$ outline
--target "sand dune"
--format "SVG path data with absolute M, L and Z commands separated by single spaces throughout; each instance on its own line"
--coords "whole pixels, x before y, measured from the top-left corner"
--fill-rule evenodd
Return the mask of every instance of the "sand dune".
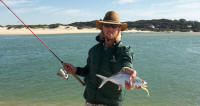
M 99 29 L 95 28 L 86 28 L 78 29 L 77 27 L 69 26 L 60 26 L 56 28 L 32 28 L 31 30 L 36 34 L 60 34 L 75 33 L 99 33 L 100 31 Z M 15 28 L 17 29 L 13 28 L 9 29 L 6 27 L 0 27 L 0 34 L 3 35 L 13 35 L 13 34 L 17 35 L 32 34 L 28 29 L 24 28 Z M 123 32 L 150 32 L 148 31 L 142 31 L 136 30 L 132 29 L 134 30 L 127 30 Z

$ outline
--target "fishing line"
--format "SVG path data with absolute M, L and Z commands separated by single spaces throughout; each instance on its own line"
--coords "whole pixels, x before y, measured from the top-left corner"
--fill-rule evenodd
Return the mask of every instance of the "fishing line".
M 21 24 L 22 22 L 24 26 L 37 38 L 49 51 L 61 62 L 62 65 L 63 61 L 57 56 L 56 55 L 43 41 L 28 27 L 15 13 L 11 10 L 5 2 L 2 1 L 4 0 L 0 0 L 10 11 L 11 13 L 17 17 L 20 22 L 21 20 Z
M 11 9 L 12 8 L 9 8 L 7 4 L 2 0 L 0 0 L 5 7 L 7 7 L 8 11 L 9 9 L 11 13 L 22 23 L 23 23 L 24 26 L 37 38 L 49 51 L 57 58 L 59 62 L 63 65 L 64 62 L 50 49 L 37 35 L 23 22 Z M 80 78 L 74 74 L 71 74 L 83 85 L 85 85 L 83 81 L 82 83 L 82 79 L 81 81 Z

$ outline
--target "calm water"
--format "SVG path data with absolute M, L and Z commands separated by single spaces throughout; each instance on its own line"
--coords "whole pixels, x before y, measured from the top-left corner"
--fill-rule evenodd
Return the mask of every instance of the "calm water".
M 148 82 L 148 88 L 150 91 L 151 96 L 149 98 L 144 91 L 140 90 L 125 91 L 123 106 L 200 106 L 200 33 L 126 33 L 123 37 L 124 43 L 130 45 L 135 50 L 135 62 L 134 66 L 138 73 L 137 75 L 144 79 Z M 56 59 L 33 35 L 16 36 L 0 36 L 0 106 L 83 106 L 84 100 L 82 96 L 84 89 L 71 75 L 69 80 L 67 81 L 61 78 L 56 75 L 57 70 L 62 67 Z M 39 36 L 62 60 L 69 62 L 77 66 L 85 66 L 87 55 L 88 50 L 96 43 L 95 38 L 96 34 L 66 34 L 64 35 L 49 35 Z

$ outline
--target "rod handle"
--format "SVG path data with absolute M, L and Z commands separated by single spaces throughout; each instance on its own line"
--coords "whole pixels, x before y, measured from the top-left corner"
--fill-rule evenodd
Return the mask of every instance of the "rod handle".
M 72 76 L 73 74 L 73 78 L 74 76 L 76 80 L 77 79 L 80 84 L 81 82 L 81 85 L 85 86 L 85 84 L 77 75 L 73 73 Z

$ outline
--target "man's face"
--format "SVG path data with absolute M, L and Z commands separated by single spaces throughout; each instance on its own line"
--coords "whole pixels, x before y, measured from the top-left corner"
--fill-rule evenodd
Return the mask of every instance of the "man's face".
M 121 30 L 120 25 L 116 24 L 103 24 L 103 27 L 102 27 L 105 38 L 111 40 L 115 39 L 118 35 L 119 31 Z

